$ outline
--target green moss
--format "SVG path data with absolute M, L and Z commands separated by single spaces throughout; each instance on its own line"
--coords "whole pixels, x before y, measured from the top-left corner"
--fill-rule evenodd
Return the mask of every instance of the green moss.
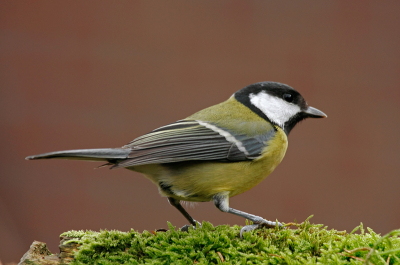
M 71 241 L 81 244 L 75 254 L 74 264 L 200 264 L 220 264 L 224 258 L 224 264 L 363 264 L 369 262 L 376 264 L 386 264 L 389 256 L 389 264 L 400 264 L 400 230 L 396 230 L 382 237 L 368 228 L 368 232 L 364 231 L 362 224 L 349 233 L 329 230 L 321 225 L 312 224 L 307 220 L 300 224 L 291 224 L 297 229 L 262 229 L 243 234 L 243 239 L 239 239 L 239 232 L 241 227 L 224 225 L 215 227 L 208 222 L 204 222 L 201 228 L 190 229 L 188 233 L 179 231 L 169 223 L 170 232 L 147 232 L 139 233 L 133 230 L 126 232 L 104 230 L 100 232 L 86 231 L 71 231 L 61 234 L 63 236 L 75 238 Z

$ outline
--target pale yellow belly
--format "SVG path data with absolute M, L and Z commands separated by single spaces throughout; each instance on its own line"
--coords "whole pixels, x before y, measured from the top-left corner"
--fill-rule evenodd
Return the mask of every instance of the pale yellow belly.
M 191 201 L 210 201 L 214 195 L 223 192 L 228 192 L 230 197 L 237 195 L 246 191 L 257 185 L 271 173 L 282 160 L 285 154 L 287 147 L 287 138 L 282 130 L 278 130 L 274 139 L 268 142 L 268 146 L 263 152 L 261 157 L 252 161 L 226 163 L 194 162 L 177 163 L 166 166 L 160 165 L 149 165 L 137 166 L 129 169 L 143 173 L 148 178 L 157 185 L 163 183 L 168 186 L 168 190 L 160 189 L 160 193 L 165 196 L 173 197 L 180 200 Z

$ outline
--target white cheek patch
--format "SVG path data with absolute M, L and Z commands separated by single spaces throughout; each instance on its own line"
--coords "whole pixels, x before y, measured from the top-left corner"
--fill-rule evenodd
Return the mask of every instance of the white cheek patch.
M 300 107 L 294 104 L 289 103 L 282 99 L 268 94 L 265 92 L 261 92 L 257 94 L 251 94 L 249 95 L 251 103 L 265 114 L 270 120 L 278 125 L 283 128 L 284 124 L 292 117 L 301 111 Z

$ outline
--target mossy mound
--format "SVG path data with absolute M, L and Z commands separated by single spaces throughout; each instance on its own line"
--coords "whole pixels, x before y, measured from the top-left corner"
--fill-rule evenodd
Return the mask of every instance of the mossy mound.
M 179 231 L 169 223 L 170 231 L 147 232 L 139 233 L 133 230 L 129 232 L 111 231 L 104 230 L 100 232 L 86 231 L 70 231 L 62 234 L 63 237 L 73 238 L 68 243 L 78 243 L 78 249 L 71 264 L 217 264 L 221 263 L 228 264 L 366 264 L 400 264 L 400 230 L 396 230 L 382 237 L 367 227 L 368 232 L 364 231 L 362 224 L 349 233 L 329 230 L 321 225 L 311 224 L 307 220 L 300 224 L 290 224 L 297 229 L 262 229 L 246 233 L 241 240 L 239 234 L 241 227 L 224 225 L 215 227 L 208 222 L 204 222 L 201 228 L 190 229 L 188 233 Z

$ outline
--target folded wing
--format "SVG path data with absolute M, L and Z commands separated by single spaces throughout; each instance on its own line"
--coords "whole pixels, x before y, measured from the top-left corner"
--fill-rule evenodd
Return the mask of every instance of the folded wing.
M 265 142 L 276 133 L 272 130 L 263 136 L 249 138 L 244 135 L 237 135 L 227 130 L 205 122 L 190 120 L 181 120 L 157 129 L 149 133 L 137 138 L 122 148 L 131 149 L 130 153 L 126 159 L 117 163 L 113 168 L 124 167 L 128 167 L 146 164 L 151 164 L 168 163 L 197 160 L 206 161 L 233 162 L 250 160 L 254 159 L 261 154 L 261 150 L 266 146 Z

